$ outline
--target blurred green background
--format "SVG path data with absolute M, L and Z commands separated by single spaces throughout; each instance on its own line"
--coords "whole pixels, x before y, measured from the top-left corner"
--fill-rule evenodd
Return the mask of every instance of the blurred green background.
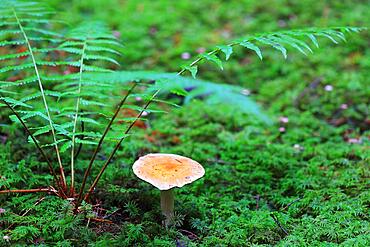
M 123 70 L 152 70 L 174 72 L 178 71 L 180 67 L 194 60 L 198 53 L 211 49 L 220 44 L 224 44 L 233 39 L 254 33 L 306 27 L 351 26 L 367 26 L 370 21 L 370 4 L 366 1 L 244 1 L 216 1 L 212 0 L 192 1 L 181 0 L 177 1 L 124 1 L 115 0 L 69 1 L 51 0 L 50 4 L 62 13 L 57 16 L 73 25 L 85 20 L 100 20 L 106 22 L 126 46 L 122 50 L 123 55 L 120 60 Z M 364 99 L 369 98 L 369 84 L 367 74 L 370 69 L 369 48 L 369 35 L 367 31 L 359 35 L 350 35 L 346 44 L 335 45 L 323 38 L 321 48 L 315 50 L 315 54 L 306 57 L 295 51 L 290 53 L 286 62 L 278 52 L 268 49 L 264 51 L 265 58 L 262 62 L 255 56 L 242 49 L 227 63 L 223 72 L 211 65 L 202 65 L 198 77 L 217 82 L 241 85 L 249 89 L 258 101 L 264 104 L 268 109 L 283 110 L 291 105 L 296 97 L 315 80 L 321 79 L 313 99 L 303 99 L 302 108 L 327 118 L 344 103 L 352 105 L 357 103 L 361 112 L 365 111 Z M 333 93 L 320 97 L 326 84 L 334 87 Z M 361 118 L 357 113 L 353 113 L 355 117 Z

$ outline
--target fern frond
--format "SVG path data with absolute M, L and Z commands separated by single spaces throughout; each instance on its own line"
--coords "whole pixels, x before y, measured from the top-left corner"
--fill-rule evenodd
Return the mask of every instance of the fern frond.
M 47 114 L 39 110 L 30 111 L 20 110 L 18 112 L 22 114 L 22 116 L 21 118 L 26 121 L 27 120 L 31 118 L 38 117 L 47 121 L 49 120 L 47 115 L 45 115 Z
M 72 138 L 70 143 L 63 146 L 64 151 L 71 147 L 71 191 L 74 187 L 74 167 L 75 145 L 76 143 L 88 145 L 94 143 L 92 142 L 78 139 L 76 135 L 78 122 L 81 122 L 93 124 L 99 124 L 98 122 L 90 118 L 85 118 L 80 116 L 80 107 L 84 106 L 85 107 L 97 106 L 102 107 L 107 105 L 96 100 L 102 98 L 91 89 L 95 86 L 101 87 L 100 83 L 96 84 L 86 83 L 83 78 L 83 74 L 85 71 L 94 72 L 109 72 L 109 70 L 97 65 L 96 62 L 109 62 L 118 65 L 118 62 L 112 57 L 107 55 L 97 54 L 98 53 L 120 54 L 116 50 L 107 46 L 117 42 L 114 37 L 103 24 L 95 22 L 93 23 L 87 21 L 69 32 L 67 35 L 68 40 L 62 43 L 58 48 L 64 51 L 78 56 L 78 62 L 74 62 L 79 69 L 78 76 L 76 83 L 69 81 L 63 83 L 59 87 L 74 88 L 75 92 L 69 91 L 62 95 L 67 98 L 75 98 L 76 102 L 74 116 L 72 133 L 70 133 Z M 107 41 L 104 43 L 98 44 L 93 42 L 96 40 Z
M 30 76 L 23 79 L 14 81 L 0 81 L 0 88 L 11 87 L 16 87 L 25 85 L 36 82 L 37 81 L 37 77 L 35 76 Z
M 184 67 L 176 76 L 181 76 L 185 71 L 189 71 L 195 78 L 198 63 L 205 59 L 217 64 L 219 68 L 223 69 L 222 62 L 218 56 L 220 52 L 224 52 L 227 59 L 229 58 L 232 53 L 232 47 L 236 45 L 241 45 L 242 42 L 248 42 L 249 47 L 253 47 L 252 50 L 256 51 L 262 58 L 262 54 L 254 43 L 259 42 L 270 46 L 281 51 L 284 57 L 287 57 L 286 49 L 282 43 L 273 38 L 274 36 L 281 34 L 298 37 L 305 36 L 309 36 L 311 40 L 317 36 L 323 35 L 330 38 L 333 42 L 334 38 L 327 32 L 334 29 L 328 29 L 314 30 L 310 29 L 310 30 L 273 33 L 274 34 L 262 34 L 245 38 L 239 41 L 236 41 L 228 45 L 230 47 L 219 47 L 208 53 L 199 55 L 199 57 L 189 65 Z M 83 199 L 87 200 L 91 193 L 96 186 L 102 175 L 125 138 L 124 136 L 116 145 L 114 149 L 111 153 L 92 184 Z M 75 207 L 77 208 L 81 202 L 82 198 L 83 189 L 85 185 L 86 179 L 91 167 L 92 161 L 89 165 L 84 177 L 82 187 Z M 145 109 L 154 101 L 161 90 L 161 88 L 157 88 L 147 103 L 144 108 Z M 128 134 L 136 121 L 135 119 L 124 133 Z M 341 28 L 339 32 L 347 31 L 352 29 L 357 31 L 357 28 Z M 299 46 L 300 42 L 296 42 L 294 47 Z M 142 110 L 137 117 L 141 117 Z M 169 83 L 172 81 L 168 80 L 166 81 Z M 290 38 L 289 42 L 293 42 Z M 285 37 L 283 35 L 279 38 Z M 160 80 L 167 80 L 165 78 Z M 149 75 L 145 75 L 146 78 Z
M 31 41 L 46 41 L 52 43 L 59 43 L 63 41 L 64 40 L 60 38 L 50 37 L 39 37 L 30 35 L 28 39 Z
M 95 40 L 88 40 L 88 43 L 91 44 L 103 46 L 110 45 L 119 47 L 123 47 L 123 45 L 116 40 L 114 39 L 97 39 Z
M 21 40 L 14 40 L 10 41 L 0 41 L 0 47 L 7 46 L 23 45 L 27 43 L 26 42 Z
M 39 27 L 40 24 L 44 25 L 43 19 L 38 16 L 31 17 L 28 13 L 43 11 L 47 10 L 37 2 L 30 2 L 10 0 L 3 0 L 1 4 L 2 8 L 1 15 L 7 16 L 12 19 L 7 21 L 7 22 L 11 28 L 16 22 L 17 29 L 7 29 L 1 31 L 0 34 L 20 35 L 24 41 L 28 51 L 20 55 L 28 55 L 31 61 L 20 65 L 10 65 L 0 69 L 1 73 L 12 71 L 18 71 L 30 68 L 34 68 L 34 73 L 37 78 L 39 89 L 44 106 L 46 114 L 51 130 L 51 132 L 54 143 L 57 143 L 57 139 L 50 112 L 48 102 L 46 98 L 44 87 L 39 70 L 39 65 L 49 65 L 46 61 L 42 61 L 37 60 L 34 53 L 34 49 L 29 40 L 29 36 L 34 36 L 31 34 L 37 34 L 37 36 L 44 35 L 54 37 L 61 37 L 60 34 L 48 30 L 43 27 Z M 65 178 L 63 170 L 63 167 L 57 144 L 55 144 L 55 149 L 64 185 L 65 185 Z M 22 117 L 26 119 L 34 115 L 29 113 Z M 7 57 L 2 57 L 5 59 L 16 55 L 11 54 Z M 42 117 L 46 117 L 40 112 L 39 112 Z
M 33 107 L 27 104 L 22 101 L 19 101 L 12 98 L 6 97 L 0 97 L 0 100 L 4 101 L 11 105 L 14 109 L 15 108 L 18 106 L 22 106 L 27 108 L 31 108 Z
M 33 68 L 34 66 L 34 64 L 32 63 L 27 63 L 25 64 L 17 65 L 7 66 L 0 69 L 0 73 L 3 73 L 13 71 L 22 71 L 26 69 Z
M 0 55 L 0 61 L 4 60 L 13 59 L 21 57 L 28 56 L 29 54 L 29 53 L 27 50 L 26 52 L 22 52 L 14 54 Z
M 121 54 L 117 51 L 113 49 L 102 46 L 98 46 L 94 45 L 95 46 L 90 46 L 86 49 L 89 51 L 100 52 L 106 52 L 111 53 L 115 55 L 119 55 Z
M 312 48 L 308 45 L 307 39 L 309 40 L 317 47 L 319 46 L 317 37 L 323 37 L 327 38 L 334 43 L 338 44 L 339 40 L 346 41 L 345 36 L 346 33 L 359 32 L 365 29 L 360 27 L 335 27 L 331 28 L 314 28 L 295 30 L 262 33 L 238 39 L 231 43 L 223 46 L 219 46 L 210 52 L 199 55 L 198 59 L 191 64 L 183 67 L 181 72 L 189 71 L 194 77 L 197 72 L 196 65 L 203 60 L 208 60 L 215 63 L 222 69 L 222 62 L 220 53 L 224 53 L 227 61 L 233 52 L 233 46 L 241 46 L 255 52 L 260 59 L 263 59 L 262 50 L 262 46 L 269 46 L 281 52 L 284 58 L 287 58 L 287 46 L 299 51 L 305 55 L 307 55 L 307 51 L 311 53 L 313 52 Z
M 18 0 L 1 0 L 0 5 L 0 47 L 6 47 L 10 54 L 0 54 L 2 78 L 0 82 L 1 106 L 7 106 L 12 112 L 11 119 L 22 124 L 29 134 L 29 141 L 38 145 L 44 143 L 43 147 L 54 147 L 65 189 L 66 184 L 60 152 L 71 152 L 71 191 L 70 195 L 74 195 L 74 168 L 77 144 L 93 147 L 94 152 L 84 176 L 76 208 L 81 201 L 86 180 L 103 142 L 107 140 L 116 143 L 114 148 L 98 176 L 89 190 L 88 195 L 92 191 L 104 170 L 109 163 L 137 120 L 145 120 L 142 116 L 143 112 L 163 113 L 157 109 L 147 109 L 152 102 L 176 105 L 176 104 L 155 98 L 160 93 L 174 92 L 185 96 L 185 104 L 195 97 L 204 98 L 210 103 L 230 103 L 240 111 L 251 113 L 267 121 L 267 117 L 260 111 L 257 104 L 241 93 L 241 87 L 218 84 L 178 76 L 188 70 L 195 78 L 197 71 L 197 65 L 204 60 L 212 62 L 222 69 L 223 65 L 221 57 L 222 52 L 227 60 L 232 56 L 234 46 L 240 46 L 254 52 L 262 59 L 262 51 L 266 46 L 279 50 L 285 58 L 290 47 L 306 55 L 313 51 L 309 42 L 318 47 L 318 38 L 326 38 L 335 43 L 345 40 L 345 33 L 361 31 L 359 28 L 351 27 L 300 30 L 266 33 L 245 37 L 223 46 L 218 46 L 210 52 L 201 55 L 192 63 L 181 70 L 177 75 L 173 74 L 146 72 L 124 72 L 109 74 L 109 68 L 115 68 L 118 64 L 115 58 L 120 54 L 116 49 L 122 46 L 104 25 L 94 22 L 84 23 L 65 35 L 50 31 L 48 16 L 53 12 L 36 2 Z M 126 104 L 126 100 L 132 100 L 136 96 L 140 96 L 146 103 L 142 106 Z M 140 93 L 132 94 L 136 85 L 145 85 L 148 89 Z M 130 109 L 136 116 L 121 116 L 120 109 Z M 118 96 L 120 100 L 112 114 L 109 106 L 112 102 L 116 103 Z M 113 82 L 120 83 L 119 88 L 125 91 L 122 96 Z M 25 122 L 39 126 L 36 128 L 28 128 Z M 155 79 L 155 84 L 143 82 Z M 120 120 L 120 125 L 112 126 Z M 35 137 L 40 138 L 40 143 Z M 50 140 L 45 138 L 51 136 Z M 147 94 L 156 91 L 151 95 Z
M 72 73 L 73 74 L 59 75 L 54 75 L 50 76 L 44 75 L 46 76 L 41 76 L 44 81 L 51 82 L 62 82 L 66 80 L 70 81 L 78 79 L 78 74 Z
M 87 60 L 94 60 L 107 61 L 117 65 L 119 65 L 119 63 L 114 59 L 107 56 L 97 55 L 86 55 L 85 58 Z M 1 60 L 1 56 L 0 58 Z
M 101 82 L 109 82 L 123 84 L 128 82 L 141 80 L 148 81 L 155 80 L 156 84 L 148 87 L 148 91 L 151 92 L 160 89 L 162 93 L 168 93 L 176 91 L 178 89 L 183 89 L 191 88 L 192 90 L 185 95 L 185 103 L 189 103 L 194 98 L 200 97 L 205 98 L 208 103 L 215 104 L 228 104 L 236 109 L 237 111 L 252 114 L 256 116 L 260 119 L 266 122 L 270 122 L 267 116 L 261 112 L 260 107 L 252 100 L 248 97 L 242 94 L 243 88 L 237 86 L 222 84 L 220 84 L 179 76 L 169 73 L 162 73 L 146 71 L 122 71 L 106 74 L 91 74 L 85 75 L 91 80 L 95 80 Z M 169 104 L 167 103 L 174 104 L 173 103 L 157 99 L 153 101 Z M 144 100 L 149 97 L 147 93 L 146 95 L 140 95 Z M 130 95 L 133 97 L 137 97 L 139 95 Z M 136 107 L 129 106 L 129 107 L 136 108 Z M 143 109 L 138 107 L 137 107 L 137 109 Z
M 34 99 L 43 97 L 43 94 L 40 92 L 36 92 L 36 93 L 29 95 L 20 99 L 21 102 L 25 102 L 30 101 Z M 46 96 L 50 96 L 54 97 L 59 98 L 62 96 L 62 93 L 56 91 L 46 90 L 44 92 L 45 97 Z
M 0 32 L 0 36 L 13 35 L 22 33 L 21 32 L 21 31 L 17 29 L 9 29 L 7 30 L 1 30 Z
M 108 82 L 108 83 L 99 82 L 93 81 L 87 81 L 85 80 L 81 82 L 81 85 L 84 86 L 89 87 L 87 86 L 94 87 L 107 88 L 111 88 L 112 86 L 112 84 Z M 76 82 L 74 81 L 65 81 L 67 82 L 62 82 L 62 83 L 55 86 L 55 89 L 60 90 L 64 89 L 69 88 L 76 85 Z M 99 94 L 97 95 L 101 96 L 103 95 Z
M 69 140 L 67 139 L 60 139 L 56 141 L 51 143 L 46 143 L 40 146 L 44 148 L 45 147 L 53 147 L 57 145 L 63 144 L 65 142 Z
M 55 37 L 60 37 L 60 38 L 64 36 L 60 34 L 59 33 L 47 30 L 41 28 L 29 27 L 25 27 L 24 30 L 28 32 L 36 33 L 50 36 Z

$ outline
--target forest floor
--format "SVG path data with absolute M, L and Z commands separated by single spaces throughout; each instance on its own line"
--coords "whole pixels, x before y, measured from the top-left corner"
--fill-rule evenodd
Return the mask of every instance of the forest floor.
M 347 43 L 333 44 L 323 41 L 323 45 L 308 57 L 292 51 L 285 61 L 277 51 L 267 51 L 263 63 L 256 57 L 240 53 L 225 64 L 223 72 L 205 64 L 200 68 L 199 77 L 210 81 L 240 85 L 249 90 L 251 98 L 260 104 L 263 110 L 274 122 L 270 125 L 262 123 L 252 116 L 233 110 L 227 103 L 216 106 L 197 100 L 165 114 L 154 115 L 125 142 L 118 155 L 103 177 L 93 197 L 93 205 L 84 205 L 86 214 L 75 217 L 69 202 L 50 195 L 36 194 L 0 195 L 0 245 L 79 246 L 348 246 L 370 246 L 369 193 L 370 160 L 369 77 L 370 66 L 369 33 L 365 32 L 347 36 Z M 211 0 L 195 1 L 179 0 L 174 3 L 166 1 L 125 1 L 111 0 L 73 1 L 67 4 L 61 0 L 54 0 L 49 3 L 62 13 L 59 17 L 75 24 L 88 17 L 105 21 L 126 44 L 121 58 L 122 70 L 136 70 L 177 71 L 180 65 L 195 57 L 200 51 L 250 33 L 317 26 L 363 26 L 370 24 L 370 7 L 366 1 L 301 1 L 294 3 L 287 1 L 219 1 Z M 161 226 L 159 191 L 133 174 L 131 166 L 138 157 L 155 152 L 174 153 L 190 157 L 204 166 L 207 175 L 191 184 L 176 190 L 175 215 L 176 227 L 165 229 Z M 50 179 L 45 168 L 38 162 L 32 144 L 26 145 L 22 131 L 11 131 L 0 125 L 0 185 L 24 189 L 44 186 Z M 7 120 L 0 112 L 0 121 Z M 96 223 L 95 218 L 105 219 Z

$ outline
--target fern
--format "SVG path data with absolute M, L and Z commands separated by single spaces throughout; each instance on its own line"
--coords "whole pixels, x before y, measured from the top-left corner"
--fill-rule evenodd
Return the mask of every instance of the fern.
M 3 0 L 0 4 L 0 47 L 8 47 L 9 53 L 0 56 L 1 65 L 0 72 L 0 93 L 1 107 L 7 107 L 12 114 L 11 119 L 20 124 L 27 132 L 29 141 L 36 146 L 48 164 L 58 188 L 54 193 L 63 198 L 75 197 L 75 212 L 83 199 L 87 200 L 123 142 L 129 136 L 134 125 L 142 116 L 145 111 L 162 112 L 148 107 L 154 102 L 166 102 L 156 99 L 160 92 L 173 91 L 186 96 L 186 102 L 192 98 L 206 95 L 209 102 L 228 102 L 239 105 L 239 108 L 257 115 L 261 118 L 266 119 L 255 103 L 240 94 L 241 87 L 216 84 L 179 76 L 188 71 L 196 78 L 199 63 L 209 60 L 223 70 L 222 53 L 227 61 L 232 55 L 234 46 L 240 46 L 252 51 L 261 59 L 263 58 L 262 47 L 269 46 L 281 52 L 287 58 L 287 45 L 306 55 L 313 52 L 306 40 L 310 40 L 318 48 L 318 37 L 328 38 L 336 44 L 340 40 L 345 40 L 345 33 L 362 31 L 362 28 L 348 27 L 298 30 L 258 34 L 240 39 L 223 46 L 218 46 L 212 51 L 202 54 L 192 63 L 184 67 L 176 74 L 145 72 L 129 72 L 109 73 L 118 68 L 116 58 L 120 44 L 103 24 L 95 22 L 84 23 L 66 34 L 62 34 L 49 30 L 49 16 L 53 12 L 36 2 L 9 0 Z M 83 145 L 89 147 L 93 153 L 83 177 L 78 196 L 75 193 L 75 168 L 78 144 L 79 150 Z M 85 195 L 84 190 L 93 165 L 104 141 L 114 142 L 114 147 Z M 71 183 L 68 189 L 61 153 L 70 151 L 70 165 Z M 45 149 L 54 148 L 59 170 L 59 179 L 54 170 L 54 163 L 47 157 Z M 142 107 L 127 102 L 138 94 L 147 101 Z M 120 109 L 128 108 L 137 112 L 136 116 L 119 117 Z M 156 84 L 140 83 L 148 89 L 134 93 L 135 87 L 142 81 L 156 80 Z M 198 88 L 188 93 L 183 89 L 195 86 Z M 111 113 L 111 104 L 116 104 L 115 111 Z M 118 121 L 124 121 L 123 125 L 117 125 Z
M 80 104 L 89 106 L 92 105 L 105 106 L 102 103 L 82 98 L 85 96 L 89 96 L 92 98 L 102 98 L 98 93 L 89 93 L 81 96 L 83 83 L 83 72 L 87 70 L 90 71 L 101 71 L 100 67 L 89 66 L 86 62 L 93 61 L 107 61 L 115 63 L 113 64 L 118 64 L 118 62 L 109 56 L 99 55 L 92 52 L 106 52 L 108 50 L 116 51 L 115 50 L 107 48 L 103 45 L 98 45 L 94 44 L 95 40 L 105 41 L 111 44 L 120 45 L 115 40 L 114 36 L 109 34 L 108 29 L 100 23 L 85 23 L 70 32 L 67 36 L 71 41 L 67 41 L 60 45 L 60 48 L 65 51 L 80 55 L 79 64 L 78 63 L 79 70 L 78 85 L 74 94 L 69 93 L 69 97 L 74 95 L 76 98 L 73 129 L 71 135 L 72 138 L 69 144 L 68 141 L 63 147 L 71 147 L 71 191 L 74 191 L 74 171 L 75 143 L 84 144 L 90 144 L 94 145 L 98 143 L 91 141 L 86 141 L 76 138 L 76 134 L 78 123 L 78 121 L 83 122 L 98 123 L 94 120 L 86 117 L 79 120 Z M 90 84 L 90 90 L 87 92 L 95 92 L 93 91 Z
M 338 27 L 334 28 L 327 28 L 321 29 L 313 28 L 297 30 L 263 33 L 250 36 L 239 39 L 227 45 L 218 46 L 210 52 L 202 54 L 193 62 L 187 66 L 183 66 L 183 69 L 177 74 L 161 73 L 145 71 L 125 71 L 108 74 L 89 75 L 90 80 L 96 80 L 100 82 L 114 82 L 118 83 L 144 80 L 149 81 L 153 80 L 157 81 L 155 86 L 150 87 L 151 90 L 157 90 L 163 92 L 172 92 L 185 95 L 185 103 L 187 103 L 193 98 L 202 96 L 206 96 L 207 101 L 211 103 L 227 103 L 234 107 L 239 111 L 253 114 L 266 122 L 269 122 L 268 118 L 261 112 L 257 104 L 241 94 L 242 88 L 235 86 L 195 80 L 198 70 L 198 64 L 203 61 L 209 61 L 214 63 L 221 69 L 223 69 L 221 55 L 223 53 L 227 61 L 232 55 L 234 46 L 240 46 L 253 51 L 262 60 L 263 58 L 261 45 L 268 46 L 276 49 L 281 52 L 284 58 L 287 58 L 287 50 L 286 46 L 290 46 L 305 55 L 309 52 L 313 52 L 306 40 L 310 40 L 314 46 L 319 47 L 317 37 L 325 37 L 337 44 L 337 39 L 345 41 L 345 33 L 356 32 L 363 30 L 363 28 L 353 27 Z M 187 71 L 195 78 L 191 79 L 178 76 Z M 183 89 L 197 88 L 188 93 Z
M 267 123 L 271 123 L 269 119 L 260 109 L 259 105 L 242 93 L 244 88 L 232 85 L 222 84 L 184 77 L 169 73 L 163 73 L 147 71 L 121 71 L 108 74 L 91 74 L 85 75 L 91 80 L 102 82 L 106 82 L 117 83 L 116 87 L 118 87 L 132 81 L 148 81 L 155 80 L 156 84 L 148 86 L 147 93 L 160 89 L 162 94 L 170 92 L 184 96 L 184 103 L 186 104 L 190 103 L 193 98 L 205 98 L 206 103 L 215 104 L 227 104 L 234 108 L 239 112 L 242 112 L 252 114 L 261 120 Z
M 74 187 L 74 162 L 75 144 L 82 145 L 96 145 L 97 141 L 102 135 L 90 135 L 85 132 L 77 131 L 77 127 L 86 124 L 100 125 L 96 118 L 105 113 L 101 109 L 91 112 L 91 108 L 106 106 L 107 98 L 115 98 L 104 93 L 112 89 L 110 84 L 91 83 L 84 80 L 83 75 L 86 71 L 93 72 L 104 72 L 111 71 L 105 68 L 107 62 L 115 65 L 119 64 L 111 55 L 119 54 L 114 47 L 121 46 L 109 32 L 103 24 L 95 22 L 91 23 L 85 23 L 64 35 L 48 30 L 44 24 L 48 24 L 48 16 L 51 12 L 46 8 L 37 3 L 7 0 L 1 3 L 1 14 L 0 25 L 3 29 L 0 34 L 7 40 L 1 41 L 0 45 L 8 48 L 13 53 L 0 56 L 0 60 L 4 61 L 4 65 L 0 70 L 3 79 L 0 84 L 1 100 L 7 103 L 0 106 L 12 107 L 13 110 L 17 109 L 17 114 L 10 118 L 19 123 L 24 123 L 29 132 L 29 141 L 33 143 L 41 143 L 35 137 L 42 139 L 41 152 L 44 152 L 42 148 L 55 147 L 61 178 L 62 186 L 66 189 L 66 180 L 60 153 L 71 149 L 71 192 Z M 23 78 L 12 81 L 2 75 L 10 74 Z M 21 47 L 27 47 L 26 51 L 20 53 L 13 49 L 14 45 Z M 22 97 L 18 99 L 9 96 L 15 91 Z M 43 136 L 51 134 L 52 142 L 47 142 Z M 74 66 L 77 70 L 70 70 L 68 75 L 61 74 Z M 40 108 L 38 103 L 41 98 L 44 106 L 44 111 Z M 89 113 L 82 117 L 80 113 L 88 109 Z M 57 124 L 70 121 L 72 119 L 73 124 Z M 38 44 L 45 44 L 49 47 L 39 47 Z M 28 124 L 35 124 L 38 128 L 33 128 Z M 105 112 L 109 116 L 109 107 Z M 62 57 L 62 61 L 54 60 Z M 62 151 L 57 145 L 62 145 Z M 38 93 L 35 89 L 38 84 Z M 105 122 L 105 118 L 99 120 Z M 107 89 L 102 91 L 102 87 Z M 65 114 L 68 109 L 69 114 Z
M 334 42 L 337 43 L 333 36 L 339 36 L 344 39 L 344 32 L 355 32 L 362 30 L 361 28 L 351 27 L 340 28 L 343 32 L 339 31 L 335 28 L 329 29 L 317 29 L 297 30 L 281 32 L 258 34 L 254 36 L 241 39 L 230 44 L 226 48 L 218 47 L 211 52 L 202 54 L 193 62 L 188 66 L 184 66 L 180 72 L 175 76 L 179 76 L 188 71 L 195 77 L 198 70 L 197 64 L 204 60 L 208 60 L 214 63 L 223 70 L 222 62 L 217 55 L 222 51 L 228 60 L 232 52 L 232 47 L 236 45 L 242 45 L 255 51 L 258 56 L 262 59 L 262 53 L 259 47 L 250 42 L 253 41 L 258 41 L 264 44 L 269 45 L 276 49 L 280 50 L 285 58 L 287 57 L 286 53 L 286 49 L 282 44 L 282 42 L 277 42 L 274 37 L 279 37 L 286 36 L 283 40 L 288 40 L 287 36 L 294 40 L 294 36 L 298 36 L 307 35 L 316 45 L 318 44 L 315 36 L 323 36 L 327 37 Z M 121 144 L 125 138 L 124 136 L 117 144 L 108 159 L 103 166 L 95 180 L 85 196 L 86 201 L 97 184 L 100 178 Z M 155 99 L 162 89 L 162 87 L 158 87 L 148 101 L 143 110 L 139 113 L 138 117 L 141 117 L 143 111 L 148 108 L 151 103 L 155 102 Z M 144 79 L 154 79 L 153 75 L 150 75 Z M 131 124 L 125 133 L 128 134 L 132 126 Z M 299 41 L 296 41 L 295 45 L 298 45 Z M 79 197 L 77 205 L 79 205 L 80 199 Z M 167 80 L 167 84 L 171 82 Z M 135 119 L 133 123 L 135 123 Z
M 51 116 L 47 99 L 44 90 L 44 86 L 40 74 L 39 69 L 39 65 L 43 63 L 43 61 L 37 62 L 35 56 L 32 45 L 29 40 L 30 34 L 27 32 L 34 32 L 40 34 L 50 35 L 54 35 L 54 33 L 46 31 L 42 29 L 34 27 L 30 27 L 24 26 L 28 24 L 37 25 L 39 18 L 33 17 L 35 18 L 27 17 L 31 11 L 32 13 L 33 7 L 38 4 L 31 2 L 21 2 L 4 0 L 3 4 L 5 7 L 3 11 L 5 11 L 5 16 L 14 21 L 9 22 L 2 22 L 2 24 L 9 24 L 12 28 L 17 28 L 13 33 L 13 29 L 12 29 L 7 33 L 17 34 L 21 37 L 18 37 L 25 42 L 27 49 L 27 53 L 31 59 L 30 58 L 31 62 L 23 65 L 11 65 L 4 68 L 0 70 L 2 72 L 23 70 L 27 68 L 34 68 L 34 74 L 37 78 L 38 85 L 39 89 L 47 116 L 48 123 L 50 126 L 51 131 L 60 171 L 62 179 L 62 186 L 65 187 L 66 183 L 62 162 L 59 150 L 57 143 L 57 139 Z M 42 7 L 37 7 L 36 10 L 39 11 L 43 9 Z
M 340 40 L 346 41 L 345 34 L 348 33 L 359 32 L 365 29 L 360 27 L 333 27 L 331 28 L 313 28 L 294 30 L 262 33 L 244 37 L 236 40 L 226 45 L 218 46 L 213 50 L 207 53 L 200 54 L 196 60 L 187 66 L 183 66 L 183 68 L 180 72 L 181 74 L 186 71 L 189 71 L 194 78 L 198 71 L 197 64 L 204 60 L 212 62 L 217 65 L 221 69 L 223 69 L 221 55 L 222 52 L 225 56 L 225 60 L 228 60 L 232 54 L 234 46 L 240 46 L 248 49 L 254 52 L 262 61 L 263 57 L 261 46 L 269 46 L 281 52 L 284 58 L 287 58 L 287 46 L 297 50 L 306 56 L 308 52 L 313 54 L 313 51 L 310 47 L 307 41 L 308 39 L 317 49 L 319 45 L 317 38 L 320 37 L 325 37 L 337 45 Z

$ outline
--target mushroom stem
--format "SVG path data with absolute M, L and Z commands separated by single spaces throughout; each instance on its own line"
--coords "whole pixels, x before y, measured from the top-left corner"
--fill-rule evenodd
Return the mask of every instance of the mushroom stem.
M 169 189 L 171 190 L 161 190 L 161 209 L 163 214 L 166 218 L 164 222 L 165 226 L 168 227 L 172 222 L 172 221 L 174 214 L 174 194 L 173 189 Z

